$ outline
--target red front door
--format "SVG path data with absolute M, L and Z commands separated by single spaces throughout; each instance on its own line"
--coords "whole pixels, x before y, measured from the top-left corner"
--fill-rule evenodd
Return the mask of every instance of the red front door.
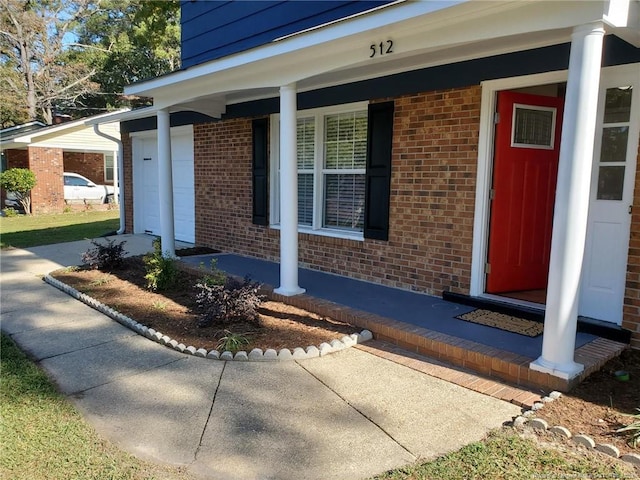
M 554 202 L 558 164 L 563 99 L 559 98 L 511 92 L 499 92 L 498 97 L 498 123 L 496 127 L 494 163 L 486 292 L 493 293 L 546 288 L 548 275 Z

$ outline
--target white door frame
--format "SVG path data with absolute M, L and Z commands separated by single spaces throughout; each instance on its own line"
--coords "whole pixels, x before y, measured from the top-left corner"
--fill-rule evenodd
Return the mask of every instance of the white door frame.
M 487 259 L 489 228 L 490 204 L 489 194 L 492 180 L 495 128 L 496 99 L 498 91 L 522 88 L 547 84 L 567 82 L 568 70 L 487 81 L 481 83 L 482 90 L 479 135 L 474 222 L 472 252 L 472 261 L 470 291 L 470 296 L 488 296 L 485 292 L 485 266 Z
M 489 194 L 492 181 L 492 174 L 494 147 L 496 99 L 498 91 L 536 86 L 567 81 L 568 71 L 564 70 L 532 75 L 481 82 L 482 89 L 476 186 L 470 290 L 470 296 L 490 298 L 498 298 L 502 301 L 524 305 L 534 305 L 540 309 L 540 305 L 493 295 L 485 293 L 485 266 L 487 259 L 489 228 L 490 204 Z M 627 74 L 636 72 L 638 68 L 637 64 L 601 68 L 601 76 Z

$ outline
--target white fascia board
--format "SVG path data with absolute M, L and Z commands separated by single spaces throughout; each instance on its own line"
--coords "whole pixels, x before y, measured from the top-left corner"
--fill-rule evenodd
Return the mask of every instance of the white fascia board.
M 640 0 L 610 0 L 603 19 L 607 25 L 614 27 L 613 32 L 622 39 L 634 46 L 640 48 Z
M 13 140 L 6 142 L 0 142 L 0 151 L 2 151 L 10 149 L 20 149 L 24 148 L 28 146 L 28 143 L 20 142 L 19 142 L 14 139 Z
M 23 124 L 17 125 L 3 129 L 0 130 L 0 134 L 7 134 L 15 130 L 35 125 L 38 125 L 42 127 L 46 127 L 47 125 L 39 121 L 31 121 L 33 122 L 28 122 Z
M 158 109 L 154 106 L 150 106 L 131 110 L 129 109 L 113 112 L 98 119 L 91 119 L 86 122 L 86 125 L 97 125 L 113 123 L 150 117 L 155 116 Z
M 100 122 L 98 120 L 114 113 L 107 113 L 72 121 L 66 122 L 59 125 L 47 127 L 31 132 L 19 137 L 17 137 L 12 141 L 16 143 L 29 144 L 35 142 L 38 138 L 57 134 L 79 128 L 83 128 L 91 122 L 93 121 Z M 118 112 L 128 111 L 128 109 L 118 110 Z
M 631 0 L 609 0 L 604 12 L 603 19 L 607 24 L 617 27 L 625 27 L 629 26 L 630 17 L 629 19 L 631 4 Z

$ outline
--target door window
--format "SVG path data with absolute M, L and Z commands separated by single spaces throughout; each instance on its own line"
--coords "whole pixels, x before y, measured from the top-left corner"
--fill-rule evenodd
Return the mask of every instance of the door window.
M 528 105 L 514 104 L 511 147 L 553 149 L 554 147 L 556 113 L 556 109 L 551 107 L 543 107 Z
M 623 196 L 629 129 L 631 106 L 632 88 L 628 86 L 607 89 L 605 99 L 605 108 L 603 126 L 600 135 L 601 142 L 598 173 L 597 193 L 596 199 L 601 200 L 621 201 Z

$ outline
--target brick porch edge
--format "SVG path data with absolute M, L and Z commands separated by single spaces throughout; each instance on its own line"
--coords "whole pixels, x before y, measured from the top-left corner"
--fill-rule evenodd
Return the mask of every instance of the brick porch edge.
M 372 332 L 375 339 L 399 347 L 393 353 L 396 362 L 403 356 L 400 349 L 447 363 L 473 372 L 456 371 L 458 379 L 454 378 L 451 373 L 445 373 L 444 366 L 432 370 L 432 375 L 499 398 L 499 387 L 512 388 L 490 381 L 492 377 L 522 387 L 535 389 L 538 393 L 527 399 L 520 406 L 530 406 L 532 401 L 539 401 L 541 395 L 555 390 L 566 392 L 603 366 L 607 361 L 619 355 L 628 345 L 599 337 L 575 351 L 575 361 L 584 365 L 585 369 L 578 377 L 569 381 L 547 374 L 531 370 L 528 365 L 535 359 L 485 345 L 398 321 L 304 294 L 289 297 L 276 294 L 272 286 L 264 284 L 261 291 L 268 298 L 357 326 Z M 178 261 L 181 269 L 201 275 L 202 269 Z M 526 396 L 507 399 L 519 405 Z M 361 347 L 369 352 L 381 355 L 379 350 L 368 347 Z M 416 357 L 406 361 L 415 365 Z M 506 396 L 512 396 L 512 392 L 505 391 Z
M 576 350 L 575 361 L 584 365 L 585 369 L 580 376 L 570 381 L 561 379 L 552 375 L 531 370 L 528 365 L 535 359 L 431 330 L 355 309 L 304 294 L 291 297 L 286 297 L 274 293 L 272 288 L 265 286 L 263 291 L 272 299 L 346 322 L 371 331 L 377 340 L 393 344 L 407 351 L 445 362 L 472 371 L 485 377 L 496 378 L 520 386 L 538 389 L 544 394 L 555 390 L 566 392 L 589 375 L 600 368 L 609 360 L 619 355 L 628 345 L 603 338 L 598 338 Z M 483 379 L 476 377 L 473 381 L 478 382 Z

